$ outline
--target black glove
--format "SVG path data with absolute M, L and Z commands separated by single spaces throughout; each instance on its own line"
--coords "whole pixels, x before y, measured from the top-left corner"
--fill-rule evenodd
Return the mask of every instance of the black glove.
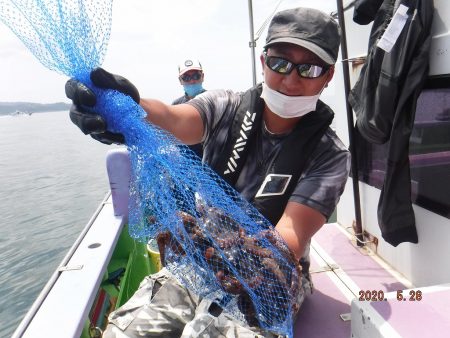
M 96 96 L 88 87 L 74 79 L 71 79 L 66 82 L 65 88 L 66 96 L 73 101 L 70 111 L 70 117 L 72 122 L 79 127 L 84 134 L 88 134 L 95 139 L 106 144 L 123 144 L 125 140 L 123 135 L 118 133 L 114 133 L 107 131 L 106 121 L 98 114 L 87 111 L 83 106 L 88 107 L 93 107 L 96 103 Z M 129 96 L 138 104 L 140 100 L 140 96 L 136 87 L 128 80 L 121 76 L 110 73 L 101 68 L 96 68 L 91 72 L 90 77 L 93 84 L 98 87 L 104 89 L 113 89 L 123 93 Z

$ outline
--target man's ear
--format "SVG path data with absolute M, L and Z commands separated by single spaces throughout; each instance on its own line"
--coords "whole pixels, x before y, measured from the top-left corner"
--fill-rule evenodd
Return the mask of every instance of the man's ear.
M 181 85 L 183 85 L 183 82 L 180 76 L 179 78 L 178 78 Z
M 261 53 L 260 58 L 261 63 L 263 70 L 264 68 L 265 63 L 264 59 L 264 55 L 265 54 Z
M 331 66 L 327 73 L 327 86 L 328 84 L 332 79 L 334 75 L 335 68 L 334 64 L 333 66 Z
M 262 70 L 262 76 L 264 80 L 264 72 L 265 64 L 264 55 L 265 54 L 261 53 L 260 58 Z

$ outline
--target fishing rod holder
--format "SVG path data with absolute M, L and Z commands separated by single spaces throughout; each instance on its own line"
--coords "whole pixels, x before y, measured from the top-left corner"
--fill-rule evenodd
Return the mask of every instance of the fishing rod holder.
M 364 230 L 360 231 L 362 232 L 358 232 L 358 228 L 356 225 L 356 221 L 352 221 L 352 226 L 346 227 L 344 228 L 347 233 L 356 241 L 357 245 L 362 247 L 371 244 L 375 247 L 372 249 L 376 254 L 379 241 L 377 237 L 371 234 L 368 231 Z

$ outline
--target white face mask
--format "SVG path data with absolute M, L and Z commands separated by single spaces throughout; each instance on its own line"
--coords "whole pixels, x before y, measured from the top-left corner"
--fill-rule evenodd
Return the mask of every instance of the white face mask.
M 277 115 L 283 118 L 291 118 L 300 117 L 316 109 L 317 102 L 321 94 L 322 90 L 316 95 L 312 96 L 288 96 L 280 93 L 270 88 L 264 83 L 262 85 L 262 92 L 261 96 L 271 111 Z

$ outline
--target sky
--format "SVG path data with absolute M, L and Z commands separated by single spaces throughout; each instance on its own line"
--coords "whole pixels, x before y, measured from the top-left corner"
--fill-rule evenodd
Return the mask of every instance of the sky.
M 157 98 L 167 103 L 182 95 L 183 91 L 178 79 L 178 65 L 186 59 L 193 58 L 201 61 L 205 75 L 204 88 L 209 89 L 226 88 L 242 92 L 253 85 L 251 48 L 249 47 L 250 35 L 249 10 L 248 0 L 114 0 L 113 7 L 111 35 L 102 67 L 111 72 L 122 75 L 134 83 L 139 90 L 142 97 Z M 64 93 L 64 85 L 68 78 L 44 67 L 9 29 L 0 21 L 0 102 L 24 101 L 44 103 L 55 102 L 69 102 Z M 253 10 L 253 23 L 255 35 L 278 5 L 278 10 L 295 7 L 310 7 L 320 9 L 328 13 L 336 10 L 336 0 L 281 0 L 253 0 L 252 4 Z M 257 82 L 262 81 L 262 73 L 259 58 L 265 39 L 267 26 L 257 41 L 255 50 Z

